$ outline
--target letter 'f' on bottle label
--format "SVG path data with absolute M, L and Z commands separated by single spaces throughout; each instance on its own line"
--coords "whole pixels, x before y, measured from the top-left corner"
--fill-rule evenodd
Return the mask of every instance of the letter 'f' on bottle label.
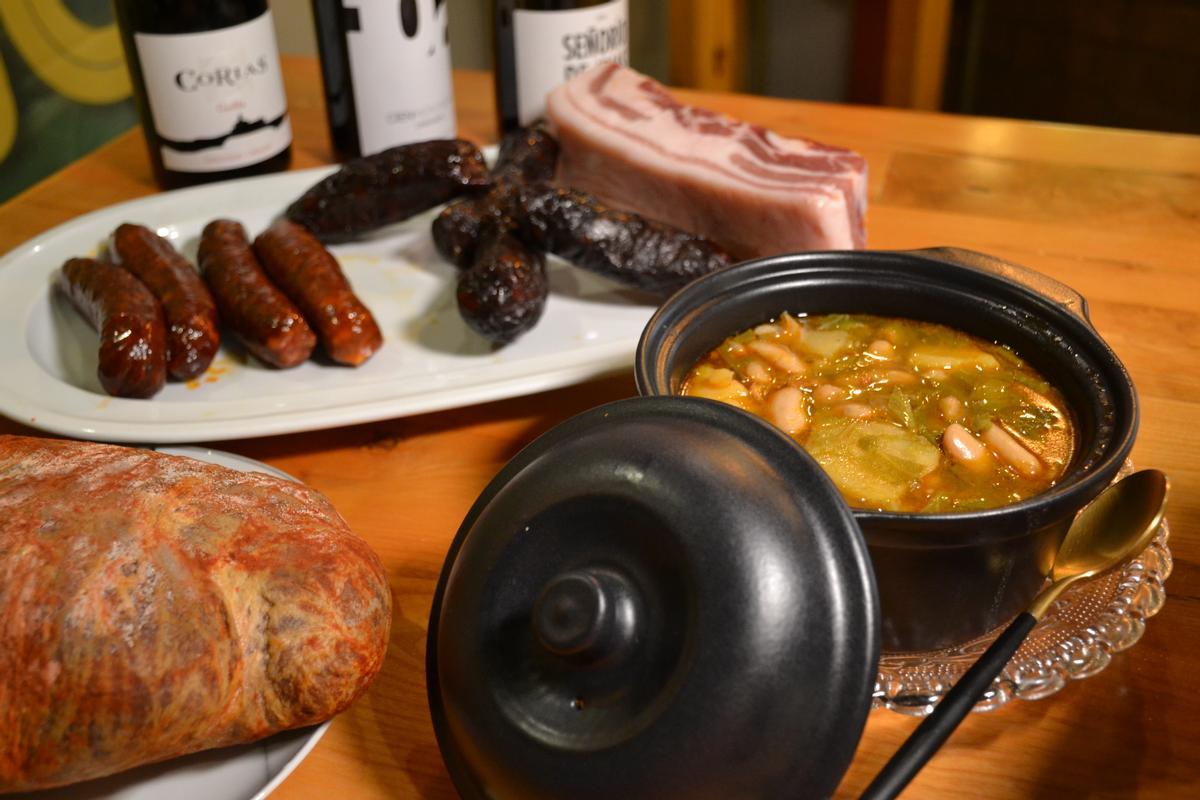
M 448 9 L 445 0 L 402 0 L 398 3 L 378 0 L 343 0 L 342 5 L 356 24 L 345 29 L 349 68 L 356 112 L 360 154 L 366 156 L 394 146 L 434 139 L 455 138 L 456 124 L 448 33 Z

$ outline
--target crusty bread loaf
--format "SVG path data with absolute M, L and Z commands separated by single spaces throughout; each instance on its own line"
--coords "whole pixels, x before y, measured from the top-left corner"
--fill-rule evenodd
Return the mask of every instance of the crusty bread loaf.
M 0 436 L 0 793 L 63 785 L 200 750 L 251 741 L 282 730 L 321 722 L 346 708 L 364 691 L 383 664 L 390 623 L 390 591 L 380 561 L 319 493 L 295 483 L 143 450 L 76 442 Z

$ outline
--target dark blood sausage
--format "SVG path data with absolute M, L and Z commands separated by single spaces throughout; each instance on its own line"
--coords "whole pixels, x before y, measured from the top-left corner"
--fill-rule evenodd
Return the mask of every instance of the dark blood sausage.
M 544 127 L 537 125 L 513 130 L 502 139 L 496 164 L 491 173 L 494 185 L 487 195 L 463 198 L 447 206 L 433 221 L 432 230 L 435 245 L 442 256 L 460 268 L 468 268 L 473 262 L 473 255 L 485 217 L 502 221 L 513 214 L 513 192 L 517 183 L 551 180 L 557 167 L 558 143 Z
M 469 268 L 474 262 L 474 255 L 484 229 L 494 227 L 512 231 L 519 227 L 516 217 L 520 212 L 520 184 L 501 180 L 483 197 L 462 198 L 446 206 L 433 221 L 431 231 L 436 248 L 443 257 L 461 269 Z
M 177 252 L 169 241 L 142 225 L 124 224 L 117 228 L 112 237 L 111 248 L 117 262 L 146 285 L 161 304 L 167 327 L 167 367 L 170 375 L 180 380 L 195 378 L 207 369 L 218 349 L 220 340 L 216 306 L 209 291 L 192 265 Z
M 515 129 L 504 136 L 501 142 L 496 164 L 492 171 L 493 179 L 527 182 L 550 181 L 556 172 L 559 149 L 558 142 L 542 124 Z
M 460 273 L 456 295 L 461 315 L 468 326 L 497 345 L 507 344 L 535 325 L 542 315 L 549 290 L 543 253 L 532 249 L 501 226 L 488 225 L 480 241 L 472 266 Z
M 450 203 L 440 212 L 431 225 L 431 230 L 436 249 L 447 260 L 461 269 L 468 269 L 474 261 L 474 254 L 482 225 L 487 215 L 482 200 L 475 198 L 463 198 Z
M 278 368 L 289 368 L 305 362 L 316 345 L 316 336 L 294 304 L 269 279 L 259 263 L 241 224 L 230 220 L 216 220 L 207 224 L 202 233 L 198 256 L 198 265 L 212 292 L 223 320 L 234 329 L 250 352 L 261 361 Z
M 57 286 L 100 334 L 98 377 L 105 391 L 114 397 L 147 398 L 157 393 L 164 385 L 167 367 L 166 331 L 161 306 L 149 289 L 133 275 L 117 266 L 85 258 L 74 258 L 66 261 L 57 277 Z
M 732 263 L 732 257 L 714 242 L 644 218 L 634 213 L 610 209 L 588 194 L 543 183 L 524 185 L 520 197 L 521 236 L 531 245 L 556 254 L 573 264 L 625 285 L 663 296 L 668 295 L 696 278 Z
M 348 163 L 313 186 L 287 208 L 286 217 L 310 229 L 322 242 L 344 241 L 406 218 L 468 192 L 488 188 L 490 180 L 483 156 L 474 145 L 463 140 L 434 140 L 392 148 Z
M 254 249 L 266 273 L 298 307 L 308 322 L 315 330 L 328 356 L 336 362 L 356 366 L 363 363 L 382 346 L 382 335 L 372 315 L 354 294 L 337 261 L 313 235 L 303 227 L 287 219 L 279 219 L 255 239 Z

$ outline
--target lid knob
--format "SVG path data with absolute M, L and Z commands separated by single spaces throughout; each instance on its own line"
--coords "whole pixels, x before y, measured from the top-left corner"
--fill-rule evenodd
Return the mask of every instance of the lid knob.
M 539 642 L 550 652 L 561 657 L 591 662 L 614 658 L 626 652 L 636 637 L 639 615 L 635 596 L 627 580 L 612 570 L 601 568 L 586 568 L 563 573 L 551 579 L 543 589 L 533 609 L 532 623 Z

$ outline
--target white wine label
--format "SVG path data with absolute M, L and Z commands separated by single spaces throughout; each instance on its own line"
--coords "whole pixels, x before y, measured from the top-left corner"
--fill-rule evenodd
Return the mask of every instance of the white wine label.
M 215 172 L 254 164 L 276 155 L 290 144 L 292 136 L 271 15 L 269 10 L 253 20 L 218 30 L 184 34 L 152 34 L 135 32 L 133 36 L 142 71 L 150 111 L 165 168 L 185 172 Z
M 518 114 L 520 125 L 529 125 L 544 114 L 546 95 L 556 86 L 597 63 L 610 62 L 628 65 L 629 34 L 627 0 L 612 0 L 598 6 L 566 11 L 513 10 L 512 22 Z
M 357 31 L 347 25 L 346 38 L 361 154 L 366 156 L 394 146 L 433 139 L 452 138 L 457 134 L 448 36 L 447 3 L 443 0 L 342 0 L 344 19 L 356 21 Z

